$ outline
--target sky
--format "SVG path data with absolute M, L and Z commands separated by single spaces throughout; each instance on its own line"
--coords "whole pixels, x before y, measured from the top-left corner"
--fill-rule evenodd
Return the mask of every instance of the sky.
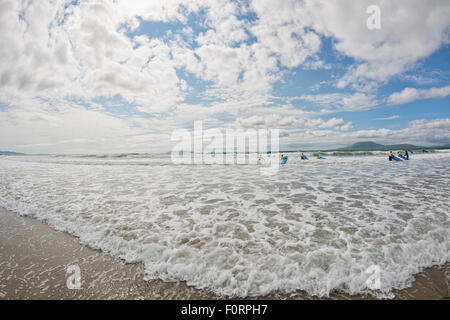
M 380 143 L 409 143 L 430 146 L 450 143 L 450 1 L 446 0 L 334 0 L 284 0 L 230 1 L 226 0 L 106 1 L 36 1 L 0 0 L 0 149 L 30 153 L 69 153 L 168 152 L 176 142 L 170 140 L 173 131 L 184 128 L 192 131 L 195 121 L 203 121 L 203 128 L 280 128 L 280 148 L 296 150 L 338 148 L 360 141 L 372 141 Z M 379 28 L 368 27 L 368 21 L 379 18 Z M 368 7 L 374 5 L 380 9 L 378 17 Z

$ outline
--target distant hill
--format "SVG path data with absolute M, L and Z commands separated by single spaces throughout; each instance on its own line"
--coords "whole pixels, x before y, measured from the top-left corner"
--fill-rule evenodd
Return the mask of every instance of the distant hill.
M 419 146 L 408 144 L 398 144 L 394 145 L 386 145 L 384 150 L 413 150 L 430 149 L 429 147 Z
M 358 142 L 351 145 L 350 146 L 339 149 L 338 150 L 348 151 L 351 150 L 380 150 L 380 148 L 384 148 L 386 146 L 379 144 L 378 144 L 374 142 L 368 141 L 366 142 Z
M 432 148 L 436 149 L 450 149 L 450 144 L 448 144 L 444 145 L 435 147 Z
M 379 150 L 383 151 L 394 150 L 412 150 L 425 149 L 429 147 L 412 145 L 410 144 L 405 144 L 385 145 L 379 144 L 369 141 L 365 142 L 358 142 L 347 147 L 336 149 L 339 151 L 372 151 Z
M 25 155 L 22 153 L 7 151 L 0 151 L 0 155 Z

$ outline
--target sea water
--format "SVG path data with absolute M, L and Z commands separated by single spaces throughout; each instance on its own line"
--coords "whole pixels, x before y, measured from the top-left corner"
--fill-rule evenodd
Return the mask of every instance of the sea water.
M 380 297 L 392 297 L 392 290 L 410 286 L 415 274 L 430 266 L 442 264 L 450 260 L 450 223 L 449 219 L 450 189 L 450 151 L 411 156 L 411 161 L 389 162 L 385 153 L 359 156 L 327 156 L 327 160 L 300 160 L 298 153 L 290 153 L 288 162 L 272 176 L 261 175 L 260 165 L 172 165 L 169 155 L 131 154 L 113 155 L 41 156 L 0 156 L 0 206 L 24 215 L 34 217 L 57 229 L 77 236 L 82 243 L 131 262 L 144 262 L 148 279 L 161 279 L 165 281 L 186 281 L 188 285 L 210 290 L 218 294 L 236 297 L 259 296 L 274 293 L 293 293 L 303 291 L 311 295 L 326 296 L 335 290 L 352 294 L 370 293 Z

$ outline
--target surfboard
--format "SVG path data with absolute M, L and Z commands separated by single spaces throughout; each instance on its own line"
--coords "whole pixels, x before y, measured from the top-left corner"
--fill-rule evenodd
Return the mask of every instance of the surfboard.
M 400 159 L 401 158 L 404 160 L 409 160 L 409 158 L 407 158 L 402 155 L 400 155 Z
M 282 160 L 281 164 L 283 165 L 287 162 L 288 158 L 286 155 Z
M 404 161 L 400 159 L 399 158 L 393 155 L 392 158 L 394 160 L 400 162 Z

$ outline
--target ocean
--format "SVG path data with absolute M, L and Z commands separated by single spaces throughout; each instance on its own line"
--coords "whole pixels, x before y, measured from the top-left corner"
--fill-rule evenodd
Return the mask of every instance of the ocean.
M 187 285 L 231 297 L 252 297 L 278 293 L 293 294 L 300 291 L 316 296 L 328 296 L 333 290 L 351 294 L 370 294 L 382 298 L 393 298 L 392 290 L 410 286 L 415 275 L 425 268 L 450 261 L 450 222 L 449 218 L 450 190 L 450 150 L 426 154 L 412 154 L 410 161 L 388 162 L 386 152 L 358 153 L 341 155 L 325 154 L 326 160 L 316 160 L 310 153 L 308 162 L 300 160 L 298 153 L 288 153 L 289 159 L 274 175 L 261 175 L 260 165 L 241 165 L 173 164 L 169 154 L 145 154 L 44 156 L 0 156 L 0 206 L 19 214 L 36 218 L 53 228 L 77 236 L 83 244 L 121 258 L 130 263 L 141 262 L 145 265 L 146 278 L 171 282 L 186 281 Z

